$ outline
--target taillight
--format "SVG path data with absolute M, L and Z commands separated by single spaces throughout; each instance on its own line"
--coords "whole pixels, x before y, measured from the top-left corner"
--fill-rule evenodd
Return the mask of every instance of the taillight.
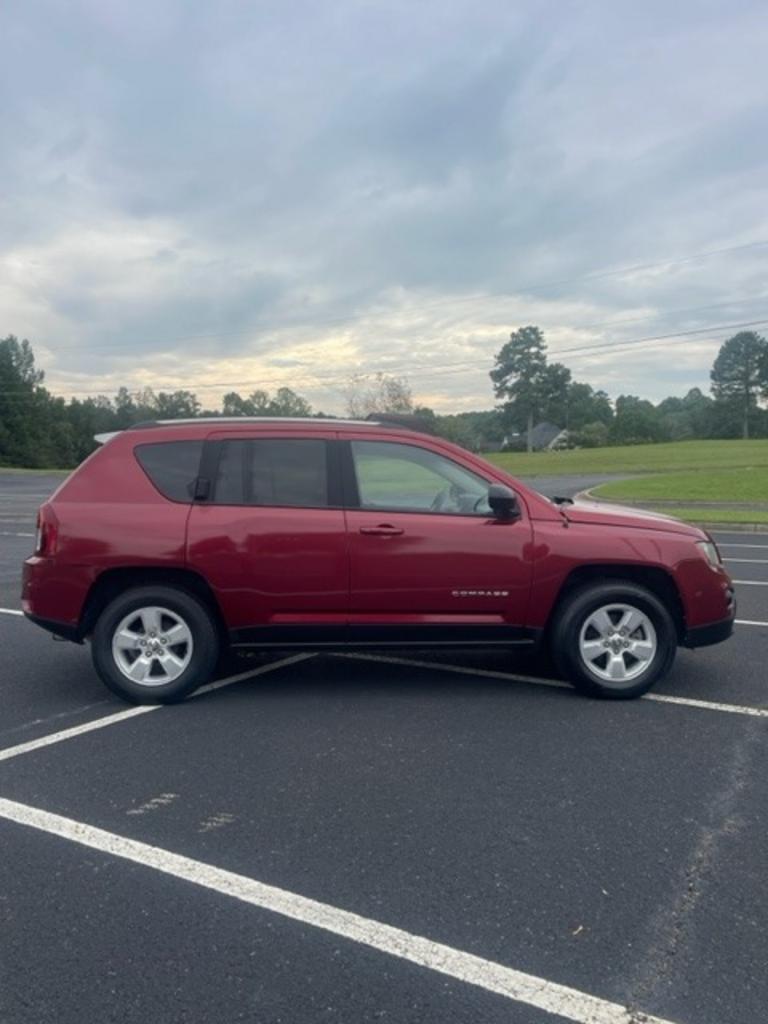
M 58 523 L 54 514 L 50 508 L 44 505 L 38 510 L 35 544 L 35 554 L 48 557 L 55 555 L 58 536 Z

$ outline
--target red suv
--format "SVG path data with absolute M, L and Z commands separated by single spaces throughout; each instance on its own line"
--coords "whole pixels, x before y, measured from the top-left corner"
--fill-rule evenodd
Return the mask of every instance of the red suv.
M 29 618 L 56 635 L 78 642 L 90 639 L 95 668 L 109 689 L 132 702 L 176 702 L 210 679 L 222 648 L 395 648 L 546 645 L 563 675 L 588 695 L 638 697 L 670 669 L 678 645 L 694 647 L 721 642 L 732 633 L 735 607 L 732 585 L 713 540 L 702 530 L 673 519 L 626 509 L 549 500 L 477 456 L 441 439 L 379 421 L 246 419 L 149 422 L 111 436 L 40 507 L 35 554 L 24 564 L 23 609 Z

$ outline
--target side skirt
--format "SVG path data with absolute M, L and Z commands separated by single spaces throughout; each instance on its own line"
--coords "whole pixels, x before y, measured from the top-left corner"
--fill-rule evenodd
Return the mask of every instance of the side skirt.
M 540 643 L 543 631 L 538 629 L 504 626 L 391 625 L 339 626 L 280 626 L 249 627 L 230 631 L 231 647 L 329 649 L 408 647 L 437 648 L 486 647 L 535 647 Z

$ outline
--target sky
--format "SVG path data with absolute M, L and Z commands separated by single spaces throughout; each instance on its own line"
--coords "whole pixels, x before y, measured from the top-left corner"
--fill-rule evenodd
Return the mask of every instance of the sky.
M 575 377 L 616 395 L 632 393 L 654 400 L 707 385 L 718 346 L 743 323 L 768 330 L 768 20 L 764 2 L 686 0 L 670 3 L 473 0 L 258 0 L 4 0 L 0 16 L 0 334 L 29 338 L 51 391 L 80 396 L 128 388 L 191 389 L 211 408 L 227 393 L 291 386 L 325 412 L 343 413 L 350 377 L 384 372 L 407 377 L 417 401 L 443 413 L 493 407 L 488 371 L 511 330 L 532 323 L 544 330 L 550 359 L 565 362 Z

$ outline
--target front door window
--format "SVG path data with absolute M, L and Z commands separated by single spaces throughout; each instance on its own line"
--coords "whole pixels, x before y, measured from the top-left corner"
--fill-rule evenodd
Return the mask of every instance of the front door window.
M 491 514 L 487 499 L 488 482 L 451 460 L 433 451 L 413 445 L 384 442 L 355 441 L 351 444 L 361 508 L 366 510 L 428 512 L 457 515 L 473 515 L 486 517 Z

